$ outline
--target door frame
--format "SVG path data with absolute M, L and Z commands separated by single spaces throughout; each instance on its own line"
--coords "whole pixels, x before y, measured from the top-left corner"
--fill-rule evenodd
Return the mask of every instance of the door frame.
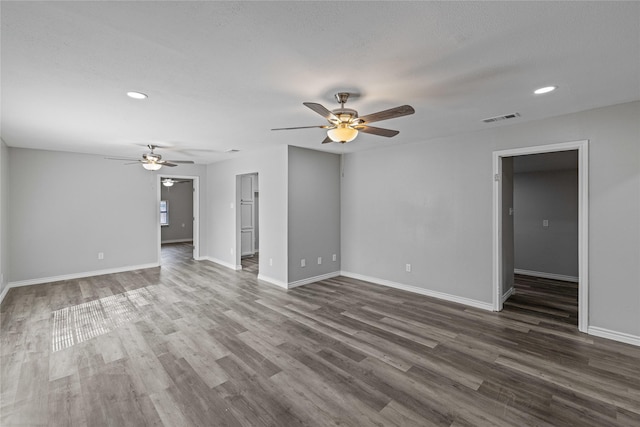
M 578 154 L 578 275 L 579 279 L 578 288 L 578 330 L 587 334 L 589 317 L 588 312 L 589 306 L 588 293 L 589 289 L 588 264 L 589 257 L 588 246 L 588 209 L 589 205 L 588 180 L 588 140 L 576 141 L 493 151 L 493 171 L 494 175 L 493 196 L 493 310 L 498 311 L 503 310 L 502 267 L 502 259 L 503 253 L 502 242 L 502 158 L 515 156 L 577 150 Z
M 201 260 L 200 255 L 200 238 L 199 234 L 200 224 L 200 214 L 199 209 L 200 203 L 199 180 L 199 176 L 166 174 L 164 173 L 158 173 L 157 178 L 157 201 L 156 206 L 160 205 L 161 198 L 162 178 L 183 179 L 192 180 L 193 194 L 192 200 L 193 204 L 193 260 Z M 157 231 L 158 253 L 158 265 L 161 265 L 161 229 L 159 217 L 159 209 L 156 209 L 157 213 L 156 212 L 157 217 L 156 221 L 158 225 Z
M 236 180 L 235 178 L 236 186 L 235 191 L 236 195 L 235 206 L 236 210 L 235 215 L 235 250 L 231 250 L 234 254 L 235 270 L 242 270 L 242 266 L 241 262 L 242 254 L 241 234 L 242 230 L 241 222 L 242 182 L 242 177 L 249 175 L 253 176 L 252 181 L 252 193 L 254 186 L 255 180 L 259 179 L 259 172 L 249 172 L 236 175 Z M 252 212 L 254 224 L 259 220 L 255 215 L 255 210 Z M 255 240 L 254 243 L 254 255 L 255 253 Z

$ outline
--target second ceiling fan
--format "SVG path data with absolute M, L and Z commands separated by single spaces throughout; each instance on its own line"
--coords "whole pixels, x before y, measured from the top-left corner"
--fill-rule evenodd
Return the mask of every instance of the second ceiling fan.
M 370 126 L 368 124 L 374 122 L 391 119 L 416 113 L 412 106 L 405 105 L 374 113 L 359 117 L 356 110 L 343 107 L 350 95 L 348 92 L 339 92 L 335 96 L 341 107 L 333 110 L 329 110 L 320 104 L 311 102 L 304 102 L 303 104 L 315 112 L 322 116 L 328 121 L 327 125 L 282 128 L 276 128 L 271 130 L 286 130 L 312 128 L 318 128 L 327 129 L 327 136 L 322 142 L 323 144 L 333 142 L 345 143 L 354 140 L 358 134 L 360 132 L 387 137 L 392 137 L 398 134 L 399 131 Z

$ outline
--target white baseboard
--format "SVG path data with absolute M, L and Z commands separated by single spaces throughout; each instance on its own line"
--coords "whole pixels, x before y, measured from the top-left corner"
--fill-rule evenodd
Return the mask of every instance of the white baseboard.
M 440 292 L 417 287 L 368 276 L 350 272 L 342 271 L 341 275 L 348 277 L 398 289 L 440 299 L 465 305 L 489 311 L 493 311 L 493 305 L 490 303 L 457 296 Z
M 216 258 L 205 256 L 207 257 L 201 257 L 201 260 L 207 260 L 225 267 L 236 271 L 243 269 L 242 268 L 241 264 L 240 266 L 223 261 Z
M 305 285 L 332 278 L 339 276 L 342 272 L 336 271 L 334 272 L 328 273 L 292 282 L 289 282 L 287 287 L 290 289 L 300 286 Z
M 619 332 L 593 326 L 589 326 L 587 330 L 588 334 L 603 338 L 609 339 L 625 343 L 637 346 L 640 346 L 640 336 Z
M 187 238 L 189 239 L 181 239 L 165 240 L 161 241 L 161 244 L 180 243 L 191 242 L 193 242 L 193 239 L 191 238 Z
M 10 288 L 35 285 L 54 282 L 84 278 L 108 274 L 112 274 L 130 271 L 152 268 L 159 267 L 160 263 L 148 263 L 150 264 L 145 264 L 114 268 L 92 271 L 55 276 L 32 279 L 10 282 L 7 285 L 0 296 L 0 302 L 2 301 Z
M 258 274 L 257 278 L 259 281 L 263 281 L 277 286 L 284 289 L 288 289 L 288 285 L 287 283 L 267 276 L 260 274 Z
M 565 281 L 577 283 L 579 282 L 579 278 L 574 276 L 569 276 L 550 273 L 541 272 L 533 271 L 518 269 L 514 269 L 514 273 L 524 275 L 543 278 L 555 280 Z
M 503 294 L 502 299 L 502 303 L 503 303 L 511 296 L 515 293 L 515 287 L 513 286 Z
M 10 288 L 9 284 L 7 283 L 6 282 L 5 286 L 0 294 L 0 305 L 4 299 Z

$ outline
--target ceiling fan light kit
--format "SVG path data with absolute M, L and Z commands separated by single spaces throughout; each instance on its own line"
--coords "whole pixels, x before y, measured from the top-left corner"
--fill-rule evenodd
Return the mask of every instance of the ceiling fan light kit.
M 162 164 L 157 163 L 153 162 L 148 162 L 150 163 L 142 163 L 143 168 L 147 170 L 153 171 L 158 170 L 162 167 Z
M 346 143 L 352 141 L 356 138 L 358 134 L 358 130 L 352 127 L 346 123 L 341 123 L 335 128 L 329 129 L 327 132 L 328 137 L 334 142 Z
M 109 160 L 118 160 L 123 161 L 134 162 L 128 164 L 133 164 L 140 163 L 144 169 L 151 171 L 156 171 L 160 169 L 164 166 L 173 167 L 178 166 L 178 164 L 193 164 L 193 161 L 175 160 L 162 160 L 162 156 L 153 152 L 158 147 L 154 145 L 148 145 L 150 152 L 142 155 L 142 159 L 120 158 L 106 158 Z
M 176 183 L 180 184 L 181 183 L 192 182 L 192 180 L 188 179 L 178 179 L 168 178 L 164 178 L 161 180 L 163 185 L 167 187 L 171 187 Z
M 341 107 L 332 111 L 317 103 L 309 102 L 303 102 L 304 105 L 322 116 L 328 121 L 328 125 L 281 128 L 276 128 L 271 130 L 287 130 L 309 128 L 318 128 L 327 129 L 327 137 L 322 142 L 323 144 L 333 142 L 346 143 L 354 140 L 360 132 L 387 137 L 392 137 L 398 134 L 399 131 L 369 126 L 367 124 L 377 121 L 386 120 L 415 113 L 415 111 L 410 105 L 405 105 L 359 117 L 356 110 L 343 107 L 350 95 L 348 92 L 339 92 L 335 96 Z

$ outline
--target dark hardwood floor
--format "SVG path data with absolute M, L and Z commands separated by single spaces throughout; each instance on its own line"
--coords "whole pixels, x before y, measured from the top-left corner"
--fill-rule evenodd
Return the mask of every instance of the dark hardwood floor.
M 250 273 L 257 276 L 259 271 L 259 253 L 256 252 L 253 256 L 249 256 L 241 258 L 241 264 L 244 271 Z
M 578 284 L 570 282 L 553 280 L 522 275 L 515 275 L 515 292 L 505 303 L 505 311 L 526 315 L 541 316 L 569 326 L 568 330 L 576 330 L 578 323 Z
M 12 289 L 1 305 L 1 426 L 225 426 L 346 426 L 640 426 L 640 348 L 578 333 L 574 323 L 575 314 L 566 307 L 564 292 L 557 301 L 547 292 L 544 305 L 528 298 L 537 292 L 525 277 L 502 313 L 493 313 L 341 277 L 285 291 L 258 281 L 252 272 L 230 270 L 207 261 L 192 261 L 188 248 L 177 245 L 163 251 L 163 267 Z

